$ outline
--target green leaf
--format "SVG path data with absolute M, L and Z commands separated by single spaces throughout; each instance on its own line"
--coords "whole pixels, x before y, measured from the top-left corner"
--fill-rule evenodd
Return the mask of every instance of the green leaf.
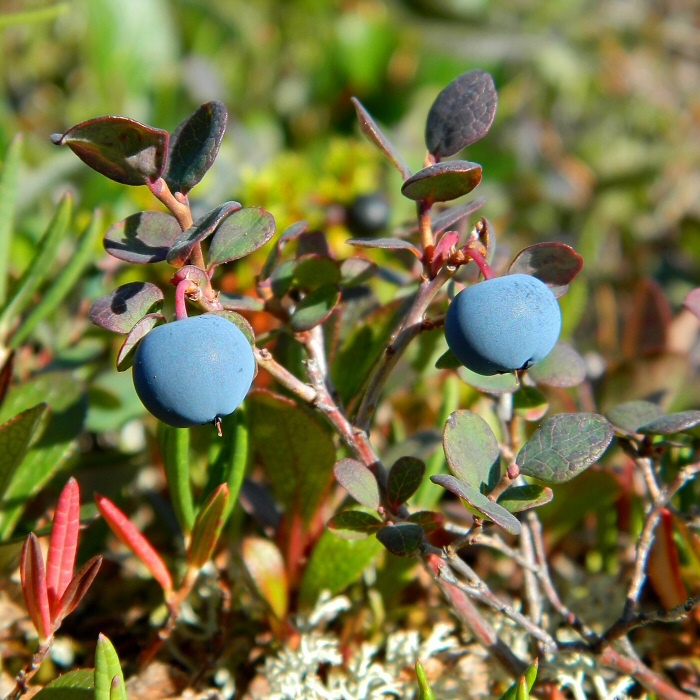
M 423 461 L 414 457 L 406 456 L 398 459 L 392 466 L 388 476 L 387 491 L 387 497 L 392 508 L 396 509 L 410 499 L 419 487 L 423 479 L 425 472 L 425 465 Z
M 156 285 L 146 282 L 130 282 L 119 287 L 107 295 L 94 302 L 89 310 L 89 318 L 97 326 L 116 333 L 127 334 L 133 329 L 136 323 L 146 315 L 161 307 L 164 297 L 163 293 Z
M 66 673 L 53 680 L 36 694 L 33 697 L 39 700 L 95 700 L 96 696 L 94 690 L 94 676 L 95 674 L 93 669 L 78 669 Z
M 346 241 L 348 245 L 364 248 L 374 248 L 388 250 L 406 250 L 412 252 L 418 258 L 423 257 L 420 249 L 410 242 L 403 239 L 393 238 L 353 238 Z
M 316 254 L 308 254 L 298 257 L 293 264 L 293 286 L 304 291 L 309 292 L 328 285 L 336 285 L 340 280 L 340 270 L 337 263 L 328 257 Z
M 344 260 L 340 263 L 340 278 L 339 282 L 342 287 L 346 288 L 358 286 L 363 284 L 375 276 L 378 270 L 377 264 L 364 258 L 358 257 L 351 257 Z
M 124 678 L 119 658 L 115 649 L 110 640 L 105 635 L 99 634 L 95 655 L 94 686 L 94 700 L 111 700 L 112 683 L 115 677 L 119 679 L 120 683 L 121 692 L 116 695 L 119 700 L 127 700 L 124 684 Z
M 443 447 L 450 471 L 460 480 L 469 484 L 478 491 L 488 493 L 497 485 L 501 477 L 500 453 L 497 440 L 487 422 L 477 414 L 467 410 L 459 410 L 450 415 L 445 426 L 443 436 Z
M 373 534 L 383 527 L 384 523 L 378 515 L 370 509 L 357 508 L 342 511 L 331 518 L 328 524 L 328 528 L 338 536 L 345 539 L 353 540 L 366 538 L 368 535 Z
M 515 414 L 527 421 L 535 422 L 542 419 L 549 409 L 549 405 L 546 397 L 538 389 L 528 386 L 522 386 L 513 396 L 513 410 Z
M 617 427 L 630 434 L 638 433 L 641 428 L 664 416 L 664 411 L 660 406 L 654 403 L 641 400 L 622 403 L 607 411 L 607 418 Z
M 215 161 L 227 126 L 228 114 L 225 105 L 219 101 L 212 101 L 202 105 L 178 126 L 171 136 L 167 167 L 164 177 L 171 191 L 186 194 L 197 184 Z
M 480 165 L 466 161 L 444 161 L 427 167 L 419 171 L 404 182 L 401 190 L 403 195 L 410 199 L 418 201 L 437 202 L 449 201 L 467 194 L 477 187 L 482 177 L 482 169 Z
M 2 457 L 0 464 L 0 499 L 4 494 L 7 487 L 26 454 L 47 408 L 46 403 L 41 403 L 20 413 L 7 422 L 0 426 L 0 453 Z
M 520 383 L 516 374 L 512 373 L 498 374 L 489 376 L 481 375 L 464 367 L 458 368 L 458 376 L 468 385 L 480 391 L 491 394 L 498 395 L 516 392 L 520 388 Z
M 457 369 L 463 366 L 461 363 L 453 353 L 448 348 L 438 359 L 435 364 L 436 369 Z
M 660 435 L 668 435 L 689 430 L 700 425 L 700 410 L 689 410 L 659 417 L 640 427 L 639 432 L 643 434 Z
M 457 153 L 469 145 L 483 138 L 488 132 L 494 120 L 497 106 L 497 94 L 492 76 L 481 70 L 472 70 L 461 75 L 455 79 L 441 91 L 430 108 L 426 123 L 425 141 L 428 149 L 433 155 L 442 158 L 448 157 Z
M 571 479 L 593 464 L 603 455 L 613 438 L 614 432 L 612 425 L 601 415 L 589 413 L 559 414 L 546 420 L 531 437 L 518 454 L 516 461 L 522 473 L 548 483 L 561 483 Z
M 163 461 L 170 498 L 174 511 L 182 532 L 186 535 L 190 534 L 195 518 L 192 490 L 190 479 L 189 446 L 189 429 L 176 428 L 158 421 L 158 441 Z
M 290 319 L 290 327 L 295 332 L 301 332 L 309 330 L 323 323 L 331 314 L 340 301 L 341 293 L 336 285 L 327 285 L 318 288 L 306 295 L 298 304 Z
M 0 173 L 0 307 L 4 306 L 7 294 L 8 278 L 8 264 L 10 260 L 10 250 L 13 233 L 13 225 L 16 207 L 22 146 L 22 137 L 19 133 L 10 142 L 5 152 Z
M 586 365 L 582 357 L 569 345 L 563 342 L 558 342 L 548 356 L 528 369 L 528 376 L 537 383 L 562 388 L 567 388 L 577 386 L 583 382 L 586 376 Z
M 521 525 L 518 519 L 503 507 L 489 499 L 469 484 L 451 475 L 443 474 L 431 476 L 431 480 L 462 499 L 470 512 L 493 522 L 510 534 L 519 535 L 521 531 Z
M 417 511 L 409 515 L 408 520 L 410 522 L 420 525 L 425 534 L 430 534 L 442 528 L 445 522 L 445 518 L 442 514 L 430 511 Z
M 229 201 L 211 210 L 194 222 L 192 226 L 178 236 L 167 253 L 166 259 L 169 264 L 175 267 L 182 267 L 190 257 L 195 246 L 212 234 L 226 217 L 241 209 L 241 204 L 234 201 Z
M 38 323 L 53 313 L 71 289 L 75 286 L 94 257 L 95 244 L 101 232 L 102 220 L 100 212 L 96 210 L 86 230 L 81 237 L 73 254 L 66 266 L 62 269 L 53 283 L 46 291 L 38 304 L 26 318 L 11 338 L 10 347 L 14 349 L 20 346 L 30 335 Z
M 381 544 L 374 538 L 355 540 L 342 539 L 327 529 L 316 543 L 304 572 L 300 593 L 300 606 L 311 609 L 316 603 L 322 591 L 327 590 L 334 596 L 359 579 L 364 570 L 372 564 L 382 550 Z
M 345 458 L 338 461 L 334 466 L 333 472 L 337 480 L 357 502 L 368 508 L 376 510 L 380 503 L 380 496 L 378 483 L 374 473 L 359 461 L 349 458 Z
M 112 225 L 105 234 L 103 242 L 105 250 L 114 257 L 131 263 L 140 264 L 155 263 L 165 260 L 168 252 L 172 245 L 182 232 L 176 219 L 172 216 L 163 212 L 151 211 L 145 211 L 136 213 L 119 222 Z
M 165 318 L 162 314 L 156 313 L 146 315 L 136 322 L 133 327 L 129 332 L 117 356 L 117 367 L 118 371 L 123 371 L 129 368 L 133 365 L 135 351 L 140 341 L 152 330 L 157 326 L 165 322 Z
M 276 545 L 270 540 L 257 537 L 245 537 L 242 544 L 242 558 L 260 596 L 266 601 L 274 615 L 282 621 L 287 613 L 289 602 L 289 596 L 287 576 L 283 557 Z
M 544 242 L 527 247 L 518 254 L 509 267 L 508 274 L 526 274 L 534 276 L 552 288 L 564 287 L 571 283 L 583 266 L 583 259 L 571 246 L 557 242 Z
M 244 257 L 261 247 L 271 239 L 275 232 L 275 219 L 270 213 L 259 207 L 249 207 L 237 210 L 225 219 L 218 227 L 210 243 L 208 254 L 208 264 L 210 268 Z
M 201 569 L 210 559 L 219 540 L 225 522 L 224 516 L 229 500 L 228 486 L 224 483 L 217 487 L 197 515 L 193 528 L 187 555 L 188 566 L 197 570 Z
M 529 694 L 534 686 L 537 677 L 538 665 L 538 659 L 537 658 L 528 668 L 520 679 L 511 685 L 501 697 L 500 700 L 521 700 L 521 698 L 530 698 Z
M 551 489 L 537 485 L 531 484 L 526 485 L 510 487 L 499 497 L 497 503 L 512 513 L 516 513 L 546 504 L 551 501 L 553 497 L 553 493 Z
M 35 23 L 51 21 L 70 10 L 70 3 L 66 2 L 59 2 L 51 6 L 29 10 L 22 12 L 3 12 L 0 16 L 0 29 L 10 26 L 17 25 L 27 25 Z
M 429 683 L 423 666 L 418 659 L 415 664 L 415 669 L 419 686 L 419 700 L 435 700 L 435 696 Z
M 277 500 L 285 507 L 287 513 L 300 515 L 305 525 L 310 522 L 331 482 L 336 450 L 332 436 L 314 415 L 291 400 L 265 391 L 254 391 L 249 394 L 246 400 L 251 446 L 251 450 L 265 470 Z
M 153 128 L 128 118 L 117 116 L 106 116 L 92 119 L 76 125 L 63 134 L 53 134 L 51 140 L 57 146 L 67 145 L 87 165 L 108 178 L 120 183 L 134 186 L 152 183 L 160 178 L 164 170 L 168 146 L 169 136 L 166 131 Z
M 420 552 L 423 545 L 424 531 L 420 525 L 413 523 L 399 523 L 395 525 L 388 525 L 377 532 L 376 536 L 379 541 L 388 551 L 397 556 L 411 556 Z

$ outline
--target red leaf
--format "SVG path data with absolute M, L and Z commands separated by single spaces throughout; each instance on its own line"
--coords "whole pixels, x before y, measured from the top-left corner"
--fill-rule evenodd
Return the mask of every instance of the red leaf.
M 141 534 L 122 511 L 106 497 L 96 493 L 94 497 L 98 509 L 116 536 L 141 560 L 161 586 L 166 593 L 172 591 L 172 578 L 161 557 L 146 538 Z
M 61 598 L 73 577 L 77 547 L 79 528 L 80 495 L 77 481 L 71 476 L 59 497 L 54 517 L 47 559 L 46 574 L 46 583 L 52 618 L 56 616 L 58 602 Z
M 442 236 L 441 236 L 436 245 L 433 252 L 433 257 L 431 263 L 431 274 L 435 276 L 449 256 L 454 246 L 458 243 L 459 237 L 457 233 L 453 231 L 449 231 Z
M 665 507 L 661 513 L 661 518 L 657 528 L 654 542 L 649 555 L 648 566 L 648 573 L 651 584 L 666 610 L 670 610 L 686 601 L 688 597 L 688 593 L 682 577 L 678 548 L 674 540 L 673 514 Z
M 21 584 L 28 612 L 41 640 L 51 637 L 51 630 L 50 613 L 43 556 L 38 541 L 34 533 L 29 533 L 23 547 L 20 568 Z
M 54 631 L 59 627 L 63 619 L 75 609 L 82 599 L 91 585 L 99 570 L 103 559 L 101 554 L 92 558 L 80 569 L 67 586 L 63 595 L 57 604 L 54 619 L 53 627 Z

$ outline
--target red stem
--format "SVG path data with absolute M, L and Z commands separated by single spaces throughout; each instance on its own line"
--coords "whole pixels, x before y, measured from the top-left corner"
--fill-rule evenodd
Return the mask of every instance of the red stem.
M 479 268 L 485 279 L 492 279 L 497 276 L 493 270 L 481 254 L 472 248 L 467 248 L 464 253 L 473 260 Z
M 184 279 L 177 283 L 175 294 L 175 314 L 176 320 L 183 320 L 188 318 L 185 297 L 186 293 L 192 285 L 192 281 L 188 279 Z

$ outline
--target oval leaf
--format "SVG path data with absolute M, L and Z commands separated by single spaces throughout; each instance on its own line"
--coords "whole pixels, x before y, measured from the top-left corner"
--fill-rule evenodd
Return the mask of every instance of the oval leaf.
M 377 532 L 376 537 L 388 551 L 397 556 L 411 556 L 420 552 L 423 544 L 424 532 L 420 525 L 413 523 L 400 523 L 396 525 L 387 526 Z
M 425 465 L 423 461 L 414 457 L 406 456 L 398 459 L 393 465 L 389 473 L 387 485 L 387 497 L 392 508 L 396 509 L 407 501 L 414 494 L 421 484 L 425 471 Z
M 132 215 L 110 227 L 105 234 L 103 243 L 107 252 L 114 257 L 129 262 L 139 264 L 153 263 L 165 260 L 169 249 L 182 232 L 176 219 L 170 215 L 162 212 L 144 211 Z
M 647 425 L 660 418 L 664 415 L 663 409 L 655 403 L 641 400 L 622 403 L 606 412 L 608 419 L 617 427 L 623 431 L 631 434 L 638 433 L 642 427 Z
M 658 418 L 642 426 L 638 431 L 643 434 L 666 435 L 686 431 L 700 425 L 700 410 L 690 410 L 681 412 L 669 414 Z
M 344 539 L 348 539 L 353 540 L 366 538 L 367 536 L 376 532 L 384 526 L 383 522 L 376 513 L 369 510 L 358 510 L 345 510 L 335 515 L 328 523 L 328 528 L 338 536 Z
M 88 314 L 91 321 L 97 326 L 116 333 L 127 334 L 134 327 L 137 322 L 155 308 L 160 309 L 164 296 L 162 292 L 156 285 L 146 282 L 131 282 L 119 287 L 109 294 L 99 299 L 93 303 Z
M 431 511 L 419 511 L 409 515 L 408 520 L 410 522 L 420 525 L 426 535 L 434 532 L 442 528 L 445 522 L 445 516 L 439 513 Z
M 289 600 L 287 576 L 283 557 L 276 545 L 271 540 L 255 537 L 245 537 L 242 544 L 242 556 L 247 570 L 251 577 L 260 596 L 266 601 L 274 615 L 281 620 L 286 616 Z
M 531 437 L 518 454 L 516 461 L 522 473 L 548 483 L 560 483 L 568 481 L 596 462 L 603 455 L 613 438 L 614 430 L 609 421 L 601 415 L 588 413 L 559 414 L 546 420 Z
M 309 254 L 298 258 L 294 262 L 292 284 L 297 288 L 306 291 L 311 291 L 326 285 L 336 285 L 340 280 L 340 270 L 337 263 L 328 257 L 315 254 Z
M 118 371 L 123 371 L 132 366 L 134 357 L 135 350 L 138 344 L 145 336 L 149 332 L 159 325 L 165 322 L 165 318 L 162 314 L 155 313 L 148 314 L 140 319 L 129 332 L 118 354 L 117 361 L 117 367 Z
M 466 482 L 462 481 L 451 475 L 443 474 L 431 476 L 431 481 L 441 486 L 466 502 L 472 511 L 493 522 L 510 534 L 519 535 L 521 531 L 521 523 L 510 512 L 500 505 L 492 501 Z
M 490 394 L 497 395 L 513 393 L 519 389 L 520 385 L 519 379 L 515 373 L 498 374 L 489 376 L 481 375 L 466 368 L 461 365 L 458 370 L 458 375 L 460 379 L 470 386 L 483 392 Z
M 94 687 L 94 669 L 78 669 L 64 674 L 52 681 L 32 697 L 39 700 L 95 700 Z
M 213 209 L 195 221 L 192 226 L 182 233 L 174 242 L 167 254 L 166 259 L 169 264 L 175 267 L 180 267 L 186 263 L 190 256 L 195 245 L 210 236 L 224 219 L 241 208 L 241 204 L 234 201 L 229 201 Z
M 341 291 L 334 285 L 325 285 L 307 294 L 299 303 L 290 320 L 291 329 L 295 332 L 301 332 L 309 330 L 323 323 L 330 315 L 341 299 Z
M 225 105 L 219 101 L 212 101 L 202 105 L 178 126 L 170 138 L 170 145 L 167 168 L 164 178 L 171 191 L 186 194 L 200 181 L 216 159 L 227 125 L 228 115 Z
M 497 94 L 492 76 L 482 70 L 473 70 L 459 76 L 441 91 L 431 107 L 427 117 L 425 139 L 428 150 L 438 158 L 448 157 L 457 153 L 469 145 L 483 138 L 488 132 L 494 120 L 497 106 Z
M 396 250 L 408 250 L 413 253 L 416 257 L 421 258 L 422 254 L 416 246 L 405 240 L 394 238 L 355 238 L 347 240 L 347 243 L 352 246 L 368 248 L 378 248 Z
M 208 258 L 208 265 L 212 267 L 234 260 L 239 259 L 257 250 L 271 239 L 275 231 L 275 219 L 270 213 L 259 207 L 249 207 L 236 211 L 225 219 L 218 227 L 215 234 L 210 243 Z
M 61 135 L 53 135 L 50 140 L 57 145 L 67 145 L 87 165 L 110 179 L 123 184 L 135 186 L 154 182 L 160 178 L 164 170 L 169 139 L 167 131 L 153 128 L 128 118 L 117 116 L 106 116 L 96 118 L 80 123 Z
M 337 480 L 359 504 L 375 510 L 379 507 L 380 501 L 379 487 L 375 475 L 359 461 L 347 458 L 341 460 L 336 463 L 333 470 Z
M 402 194 L 410 199 L 418 201 L 439 202 L 452 200 L 469 193 L 478 186 L 482 177 L 482 169 L 480 165 L 466 161 L 448 161 L 431 165 L 421 170 L 405 181 L 402 187 Z
M 517 513 L 525 510 L 543 505 L 551 501 L 553 497 L 553 493 L 550 488 L 528 483 L 527 485 L 510 487 L 498 498 L 498 504 L 505 508 L 512 513 Z
M 511 264 L 508 271 L 509 274 L 528 274 L 538 278 L 550 287 L 561 287 L 569 284 L 583 267 L 583 259 L 571 246 L 556 242 L 544 242 L 527 247 L 518 254 Z
M 450 471 L 460 480 L 469 484 L 478 491 L 488 493 L 497 485 L 501 477 L 500 454 L 497 440 L 487 422 L 478 415 L 468 410 L 460 410 L 451 414 L 446 423 L 443 434 L 443 447 Z
M 453 227 L 459 222 L 466 217 L 479 210 L 487 201 L 486 197 L 481 197 L 474 200 L 450 207 L 436 215 L 431 217 L 431 227 L 435 236 Z
M 586 374 L 586 367 L 584 359 L 569 345 L 563 342 L 558 342 L 548 356 L 528 369 L 528 376 L 537 383 L 562 388 L 567 388 L 577 386 L 585 380 Z

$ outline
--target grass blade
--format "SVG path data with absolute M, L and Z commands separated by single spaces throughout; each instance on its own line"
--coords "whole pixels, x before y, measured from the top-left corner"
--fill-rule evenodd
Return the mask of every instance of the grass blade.
M 12 139 L 5 153 L 2 170 L 0 172 L 0 307 L 4 306 L 6 299 L 8 280 L 8 267 L 10 247 L 13 230 L 13 224 L 16 207 L 22 144 L 22 137 L 19 133 Z

